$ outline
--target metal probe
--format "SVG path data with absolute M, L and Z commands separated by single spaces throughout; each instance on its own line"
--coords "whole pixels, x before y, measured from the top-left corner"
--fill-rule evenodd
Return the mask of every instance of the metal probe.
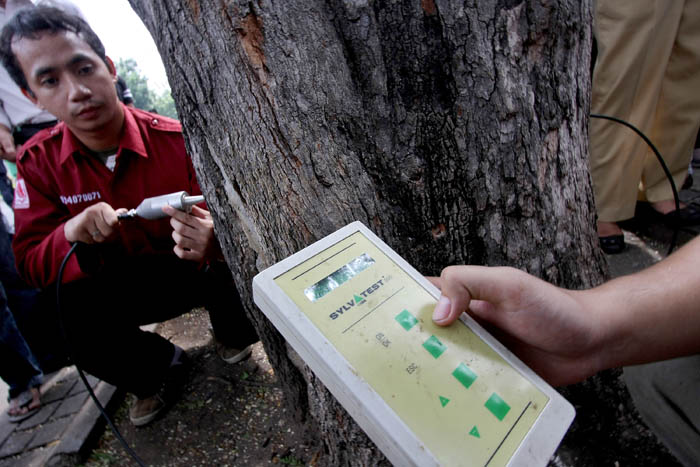
M 169 205 L 178 210 L 186 212 L 190 212 L 193 205 L 200 203 L 204 201 L 204 196 L 191 196 L 185 191 L 182 191 L 173 193 L 144 199 L 135 209 L 132 209 L 125 213 L 117 215 L 119 220 L 127 219 L 137 217 L 150 220 L 163 218 L 168 216 L 162 210 L 163 206 Z

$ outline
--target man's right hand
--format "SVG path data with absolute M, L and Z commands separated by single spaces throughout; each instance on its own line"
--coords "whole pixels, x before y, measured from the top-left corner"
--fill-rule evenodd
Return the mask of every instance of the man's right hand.
M 90 206 L 76 216 L 67 221 L 64 227 L 64 233 L 67 240 L 71 243 L 78 241 L 88 244 L 100 243 L 106 241 L 116 233 L 116 227 L 119 223 L 118 216 L 119 211 L 114 210 L 110 205 L 104 202 L 101 202 Z
M 9 128 L 4 125 L 0 124 L 0 158 L 7 160 L 11 162 L 15 162 L 16 158 L 16 149 L 13 138 L 12 133 Z
M 601 369 L 598 360 L 600 337 L 597 326 L 600 322 L 599 317 L 581 303 L 580 292 L 568 291 L 554 286 L 516 269 L 504 267 L 452 266 L 443 270 L 440 278 L 428 278 L 441 289 L 442 295 L 433 315 L 433 322 L 444 327 L 455 321 L 462 312 L 467 312 L 479 320 L 482 324 L 486 323 L 498 338 L 538 374 L 553 385 L 569 384 L 580 381 Z

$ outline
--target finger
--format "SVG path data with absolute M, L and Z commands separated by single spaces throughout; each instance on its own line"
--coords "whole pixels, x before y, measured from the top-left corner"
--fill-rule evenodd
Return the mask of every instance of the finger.
M 201 252 L 206 251 L 207 245 L 208 244 L 198 237 L 194 238 L 187 237 L 182 235 L 176 231 L 173 231 L 171 235 L 174 241 L 176 246 L 183 249 L 191 251 Z
M 79 234 L 77 240 L 77 241 L 88 244 L 93 244 L 97 243 L 96 237 L 91 234 L 97 232 L 96 230 L 92 230 L 92 231 L 85 229 L 83 229 Z
M 162 209 L 164 213 L 171 217 L 171 219 L 175 219 L 186 225 L 191 225 L 193 217 L 189 214 L 183 211 L 176 209 L 169 205 L 164 205 Z
M 194 240 L 198 239 L 203 236 L 199 229 L 188 224 L 182 222 L 174 217 L 173 216 L 170 220 L 171 227 L 173 228 L 173 231 L 178 233 L 183 236 Z
M 98 241 L 107 237 L 112 233 L 112 229 L 102 217 L 103 216 L 97 216 L 94 221 L 94 227 L 90 231 L 91 236 L 97 241 Z
M 458 318 L 461 313 L 467 311 L 472 294 L 467 286 L 470 282 L 469 279 L 473 274 L 471 271 L 472 266 L 451 266 L 443 269 L 440 277 L 441 289 L 442 294 L 437 304 L 433 313 L 433 320 L 436 324 L 444 326 L 451 324 Z
M 473 315 L 502 328 L 511 330 L 515 324 L 527 318 L 522 314 L 514 314 L 508 312 L 521 310 L 523 304 L 521 300 L 523 292 L 534 289 L 541 281 L 520 270 L 508 267 L 460 266 L 446 269 L 441 277 L 443 285 L 442 294 L 450 298 L 454 302 L 450 311 L 444 319 L 448 325 L 463 311 L 467 311 L 464 307 L 464 296 L 468 294 L 470 301 L 466 304 Z M 437 320 L 435 324 L 443 324 Z
M 192 215 L 201 219 L 211 219 L 211 215 L 209 211 L 200 207 L 195 205 L 196 206 L 192 206 L 192 208 L 191 215 Z
M 201 243 L 196 240 L 182 235 L 175 230 L 171 235 L 176 245 L 182 248 L 190 250 L 200 250 Z
M 117 221 L 116 213 L 111 208 L 108 210 L 104 209 L 97 213 L 94 220 L 95 224 L 94 228 L 90 233 L 97 243 L 103 241 L 109 237 L 114 233 L 114 225 L 116 225 Z
M 512 268 L 501 268 L 478 266 L 453 266 L 443 269 L 440 279 L 442 296 L 436 307 L 433 317 L 434 322 L 439 325 L 448 325 L 455 321 L 461 313 L 467 311 L 472 300 L 479 300 L 488 302 L 492 305 L 497 305 L 509 299 L 509 297 L 520 292 L 520 278 L 521 272 Z M 492 311 L 493 307 L 487 307 L 477 304 L 474 309 L 480 312 Z M 487 317 L 493 319 L 493 313 Z
M 111 206 L 106 203 L 100 203 L 91 207 L 89 217 L 92 221 L 85 224 L 89 234 L 95 242 L 99 243 L 104 241 L 114 233 L 114 227 L 118 222 L 118 218 L 116 212 Z
M 190 250 L 182 248 L 178 244 L 172 249 L 178 257 L 185 260 L 199 261 L 203 259 L 204 256 L 202 252 L 194 250 Z
M 115 227 L 119 222 L 118 216 L 118 212 L 109 205 L 105 203 L 104 207 L 101 211 L 101 216 L 104 222 L 111 228 Z

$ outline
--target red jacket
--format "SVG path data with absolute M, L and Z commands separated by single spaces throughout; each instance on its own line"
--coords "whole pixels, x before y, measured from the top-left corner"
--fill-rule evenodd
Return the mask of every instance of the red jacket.
M 119 144 L 114 172 L 110 171 L 96 156 L 90 154 L 64 123 L 38 133 L 23 146 L 18 158 L 18 176 L 14 202 L 16 230 L 13 246 L 20 275 L 32 285 L 43 288 L 56 281 L 59 267 L 70 246 L 64 235 L 64 223 L 92 204 L 103 201 L 115 208 L 135 208 L 144 198 L 184 190 L 193 195 L 201 193 L 190 158 L 186 153 L 180 123 L 173 119 L 123 106 L 125 115 L 124 129 Z M 133 219 L 121 222 L 113 245 L 127 255 L 150 253 L 174 254 L 169 218 L 158 220 Z M 85 276 L 78 266 L 76 258 L 72 257 L 64 272 L 63 282 L 69 282 Z

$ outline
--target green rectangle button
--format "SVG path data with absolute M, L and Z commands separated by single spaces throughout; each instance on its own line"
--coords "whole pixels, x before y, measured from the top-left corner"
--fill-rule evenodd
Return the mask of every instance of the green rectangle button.
M 436 359 L 448 348 L 438 340 L 435 336 L 432 336 L 423 343 L 423 347 Z
M 489 399 L 485 404 L 486 408 L 495 416 L 501 421 L 503 420 L 510 409 L 510 406 L 499 396 L 494 392 Z
M 395 317 L 395 320 L 407 331 L 411 329 L 418 321 L 411 313 L 404 309 L 404 310 Z
M 454 370 L 452 374 L 465 388 L 469 388 L 472 384 L 477 378 L 477 376 L 465 363 L 460 363 L 458 367 Z

